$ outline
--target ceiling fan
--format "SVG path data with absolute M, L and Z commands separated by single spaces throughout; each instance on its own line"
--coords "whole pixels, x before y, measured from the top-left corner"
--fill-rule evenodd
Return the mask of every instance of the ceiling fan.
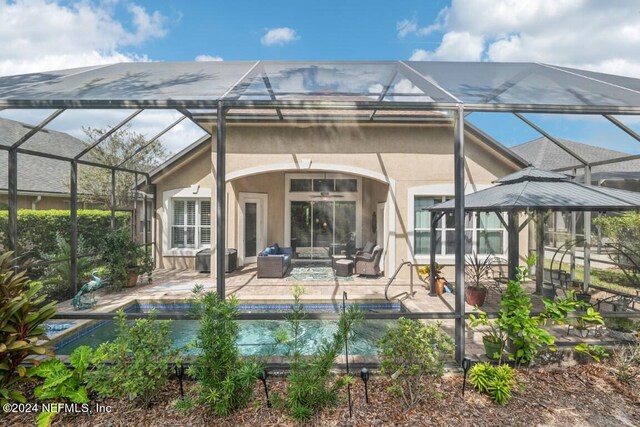
M 328 200 L 332 198 L 343 198 L 344 196 L 345 195 L 337 194 L 332 194 L 328 191 L 323 191 L 318 195 L 311 195 L 310 197 L 311 199 L 315 199 Z
M 341 194 L 332 194 L 330 193 L 332 192 L 324 190 L 326 191 L 320 191 L 320 193 L 316 195 L 311 195 L 310 198 L 313 199 L 327 200 L 335 198 L 342 198 L 345 196 Z M 324 180 L 326 181 L 327 177 L 327 173 L 324 173 Z

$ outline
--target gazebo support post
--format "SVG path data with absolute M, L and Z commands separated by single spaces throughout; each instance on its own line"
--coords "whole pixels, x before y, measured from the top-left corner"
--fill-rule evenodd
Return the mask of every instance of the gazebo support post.
M 436 253 L 437 249 L 436 232 L 437 225 L 438 221 L 442 218 L 443 214 L 441 213 L 432 213 L 430 235 L 431 236 L 430 243 L 430 289 L 429 296 L 436 296 L 435 284 L 436 278 Z
M 508 276 L 510 280 L 515 280 L 519 263 L 519 220 L 517 211 L 509 211 L 508 216 Z
M 464 106 L 460 104 L 456 113 L 454 128 L 454 188 L 455 206 L 454 215 L 455 229 L 457 230 L 455 244 L 455 312 L 456 316 L 455 323 L 455 354 L 456 362 L 461 364 L 465 354 L 465 290 L 464 281 L 465 277 L 464 273 L 465 267 L 465 191 L 464 150 Z M 436 237 L 432 234 L 432 239 Z
M 587 293 L 589 289 L 591 268 L 590 258 L 591 252 L 591 212 L 586 210 L 583 214 L 584 230 L 584 239 L 583 272 L 583 283 L 582 292 Z M 591 185 L 591 166 L 587 165 L 584 169 L 584 184 L 588 186 Z
M 541 210 L 536 213 L 537 218 L 536 231 L 536 257 L 537 255 L 536 264 L 536 294 L 542 295 L 544 272 L 545 250 L 544 245 L 544 225 L 546 216 Z
M 226 232 L 225 228 L 226 222 L 225 198 L 226 188 L 225 155 L 226 151 L 225 143 L 226 135 L 225 122 L 226 108 L 222 100 L 217 102 L 217 122 L 216 135 L 217 139 L 216 150 L 216 246 L 216 287 L 218 298 L 224 301 L 225 297 L 225 255 L 226 251 L 225 244 L 225 238 Z

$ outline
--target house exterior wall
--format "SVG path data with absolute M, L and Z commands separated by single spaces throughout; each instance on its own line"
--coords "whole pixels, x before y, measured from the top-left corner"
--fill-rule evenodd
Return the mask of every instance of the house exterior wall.
M 363 176 L 363 216 L 369 219 L 378 202 L 387 202 L 386 219 L 394 218 L 391 228 L 388 269 L 393 269 L 404 260 L 411 259 L 411 242 L 413 230 L 409 229 L 413 191 L 417 187 L 450 187 L 452 196 L 454 173 L 453 150 L 453 127 L 449 125 L 401 125 L 379 124 L 365 125 L 333 124 L 325 125 L 289 124 L 267 125 L 240 125 L 228 124 L 226 136 L 227 150 L 226 161 L 228 208 L 227 246 L 237 242 L 237 199 L 240 192 L 269 193 L 269 218 L 279 218 L 284 205 L 284 172 L 339 171 Z M 210 188 L 213 210 L 215 206 L 215 188 L 214 171 L 216 163 L 215 145 L 195 153 L 164 175 L 156 178 L 159 202 L 165 190 L 186 188 L 196 183 Z M 489 185 L 497 178 L 509 174 L 519 168 L 467 133 L 465 144 L 466 165 L 465 170 L 468 190 Z M 160 246 L 159 251 L 160 267 L 189 268 L 194 264 L 192 256 L 165 256 Z M 284 221 L 269 221 L 268 241 L 282 241 Z M 362 223 L 362 240 L 375 240 L 368 219 Z M 157 229 L 156 242 L 160 240 L 164 224 L 160 218 Z M 520 246 L 527 250 L 526 232 Z M 212 229 L 212 242 L 215 242 L 215 220 Z M 158 215 L 162 214 L 162 203 L 158 203 Z M 409 276 L 408 269 L 398 277 Z M 379 182 L 386 185 L 382 186 L 372 185 Z

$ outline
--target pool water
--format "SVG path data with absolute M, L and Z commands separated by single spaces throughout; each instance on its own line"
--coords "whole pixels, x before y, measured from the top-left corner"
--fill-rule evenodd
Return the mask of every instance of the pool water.
M 291 336 L 290 325 L 286 320 L 239 320 L 239 336 L 237 342 L 240 353 L 245 356 L 257 355 L 262 356 L 281 356 L 287 354 L 288 349 L 285 344 L 276 344 L 275 336 L 277 330 L 287 330 Z M 349 354 L 366 355 L 376 355 L 378 341 L 393 321 L 377 320 L 366 320 L 355 328 L 349 342 Z M 57 354 L 70 354 L 77 346 L 86 345 L 94 348 L 106 341 L 114 339 L 116 331 L 114 321 L 101 321 L 72 338 L 62 340 L 55 350 Z M 301 350 L 303 354 L 313 354 L 324 339 L 330 339 L 337 330 L 337 320 L 303 320 L 301 342 L 303 346 Z M 171 322 L 170 335 L 174 347 L 186 353 L 195 353 L 194 348 L 188 351 L 183 348 L 195 339 L 199 328 L 199 320 L 176 320 Z M 136 304 L 125 311 L 130 312 L 147 312 L 153 309 L 159 312 L 185 312 L 189 308 L 184 304 L 155 305 L 147 304 Z M 290 310 L 290 304 L 242 305 L 238 308 L 242 312 L 280 312 L 285 313 Z M 398 304 L 376 303 L 374 304 L 361 304 L 362 311 L 389 312 L 404 312 L 404 308 Z M 339 306 L 332 304 L 305 304 L 305 311 L 310 312 L 338 312 Z

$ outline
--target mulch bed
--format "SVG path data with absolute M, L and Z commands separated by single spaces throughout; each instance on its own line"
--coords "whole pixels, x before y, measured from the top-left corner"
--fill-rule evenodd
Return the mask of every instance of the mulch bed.
M 305 425 L 320 426 L 576 426 L 640 426 L 640 382 L 637 378 L 629 384 L 619 383 L 612 374 L 611 366 L 591 364 L 560 368 L 521 369 L 518 376 L 521 386 L 514 393 L 514 398 L 505 406 L 494 405 L 486 396 L 477 394 L 468 383 L 464 398 L 461 393 L 462 374 L 450 373 L 433 386 L 432 394 L 417 407 L 408 410 L 386 390 L 389 385 L 388 378 L 381 376 L 372 376 L 369 382 L 369 404 L 364 403 L 364 387 L 360 378 L 352 387 L 353 415 L 350 419 L 345 390 L 343 405 L 323 411 Z M 185 414 L 173 408 L 172 402 L 179 397 L 178 381 L 172 381 L 149 408 L 145 409 L 112 398 L 98 403 L 111 406 L 111 413 L 86 415 L 65 413 L 58 416 L 52 426 L 234 426 L 296 426 L 300 424 L 281 411 L 267 408 L 261 382 L 256 382 L 255 395 L 249 407 L 225 418 L 219 417 L 202 407 L 196 407 Z M 34 426 L 36 417 L 32 414 L 0 414 L 0 426 Z M 268 378 L 270 393 L 282 392 L 287 382 L 280 378 Z M 195 384 L 189 381 L 186 385 L 187 393 Z

